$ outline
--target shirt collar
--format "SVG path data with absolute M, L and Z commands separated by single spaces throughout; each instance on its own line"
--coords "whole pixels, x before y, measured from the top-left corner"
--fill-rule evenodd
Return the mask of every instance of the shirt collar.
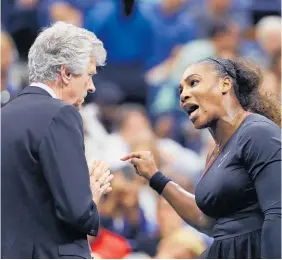
M 30 86 L 37 87 L 38 87 L 48 92 L 52 97 L 57 99 L 57 96 L 54 90 L 47 85 L 43 83 L 39 82 L 34 82 L 30 84 Z

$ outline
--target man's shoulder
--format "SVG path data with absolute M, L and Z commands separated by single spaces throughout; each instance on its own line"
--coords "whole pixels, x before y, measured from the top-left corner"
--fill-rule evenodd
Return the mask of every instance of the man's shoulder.
M 78 111 L 73 105 L 69 104 L 64 101 L 59 99 L 53 98 L 50 96 L 46 95 L 28 94 L 20 95 L 8 103 L 8 104 L 1 108 L 1 115 L 8 115 L 11 117 L 24 116 L 30 118 L 38 118 L 45 119 L 49 120 L 55 117 L 62 116 L 68 112 L 76 117 L 80 118 L 80 115 Z
M 82 119 L 80 114 L 77 108 L 70 104 L 62 100 L 53 98 L 49 99 L 41 102 L 39 106 L 36 106 L 40 109 L 45 111 L 45 115 L 50 119 L 57 120 L 61 120 L 63 121 L 68 120 L 73 121 L 82 122 Z M 40 115 L 43 113 L 41 112 L 38 114 Z

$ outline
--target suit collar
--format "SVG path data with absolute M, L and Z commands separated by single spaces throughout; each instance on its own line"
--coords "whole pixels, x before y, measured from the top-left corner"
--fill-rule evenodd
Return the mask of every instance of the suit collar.
M 57 96 L 54 90 L 49 86 L 43 83 L 39 82 L 34 82 L 29 85 L 32 86 L 38 87 L 48 92 L 53 98 L 57 98 Z
M 29 94 L 36 94 L 43 95 L 47 96 L 52 97 L 47 91 L 41 88 L 33 86 L 29 86 L 27 87 L 26 87 L 20 92 L 19 97 L 20 95 Z

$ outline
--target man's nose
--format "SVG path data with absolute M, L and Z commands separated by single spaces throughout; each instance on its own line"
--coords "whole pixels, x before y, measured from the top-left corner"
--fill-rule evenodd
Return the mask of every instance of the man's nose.
M 87 91 L 90 93 L 94 93 L 96 90 L 95 86 L 94 85 L 93 80 L 91 80 L 90 86 L 89 86 Z

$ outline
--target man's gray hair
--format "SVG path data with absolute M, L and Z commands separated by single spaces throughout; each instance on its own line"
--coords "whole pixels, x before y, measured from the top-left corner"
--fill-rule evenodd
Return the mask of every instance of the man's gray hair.
M 74 25 L 63 22 L 56 22 L 50 27 L 46 28 L 40 33 L 31 47 L 28 56 L 29 78 L 29 82 L 40 82 L 55 81 L 62 65 L 64 65 L 69 69 L 71 73 L 78 75 L 83 73 L 90 61 L 90 57 L 95 57 L 96 61 L 96 66 L 102 66 L 105 64 L 106 56 L 106 52 L 101 41 L 95 36 L 95 34 L 85 29 L 74 26 Z

